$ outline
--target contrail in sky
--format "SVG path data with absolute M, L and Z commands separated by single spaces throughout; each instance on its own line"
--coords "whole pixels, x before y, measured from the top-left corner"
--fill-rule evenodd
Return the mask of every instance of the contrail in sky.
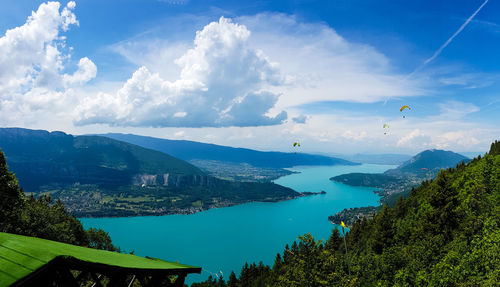
M 487 3 L 490 0 L 485 0 L 481 6 L 465 21 L 462 25 L 445 43 L 429 58 L 425 60 L 423 64 L 416 68 L 413 72 L 408 75 L 408 77 L 410 77 L 415 73 L 420 70 L 432 61 L 437 57 L 438 57 L 445 47 L 450 44 L 451 41 L 463 30 L 476 15 Z

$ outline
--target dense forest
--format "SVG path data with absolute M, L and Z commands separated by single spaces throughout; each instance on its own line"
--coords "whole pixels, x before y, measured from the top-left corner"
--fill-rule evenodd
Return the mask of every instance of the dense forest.
M 245 264 L 238 279 L 233 272 L 227 281 L 210 277 L 206 282 L 192 284 L 193 287 L 228 286 L 499 286 L 500 274 L 500 142 L 494 141 L 488 154 L 477 158 L 466 164 L 462 162 L 455 167 L 440 171 L 435 179 L 423 182 L 419 187 L 413 189 L 407 199 L 400 198 L 394 207 L 385 206 L 374 218 L 358 220 L 345 235 L 346 247 L 339 230 L 335 229 L 327 241 L 317 241 L 309 234 L 301 236 L 291 247 L 287 246 L 282 254 L 277 254 L 273 267 L 260 264 Z
M 82 246 L 115 251 L 118 249 L 112 243 L 108 234 L 100 229 L 89 228 L 85 230 L 79 220 L 67 213 L 65 208 L 60 201 L 52 202 L 51 198 L 47 196 L 36 198 L 32 196 L 25 196 L 14 174 L 9 172 L 5 157 L 1 149 L 0 152 L 0 232 L 5 232 L 37 237 Z

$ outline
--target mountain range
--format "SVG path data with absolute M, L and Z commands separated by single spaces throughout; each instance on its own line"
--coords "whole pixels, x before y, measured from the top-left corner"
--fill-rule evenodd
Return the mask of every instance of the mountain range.
M 409 178 L 424 179 L 433 177 L 442 169 L 452 167 L 461 162 L 468 162 L 471 160 L 460 154 L 449 151 L 432 149 L 433 150 L 426 150 L 414 156 L 400 165 L 396 168 L 388 170 L 381 174 L 359 173 L 350 173 L 337 176 L 330 178 L 331 180 L 354 186 L 383 187 L 387 184 Z
M 394 165 L 398 165 L 408 160 L 412 157 L 411 155 L 401 154 L 368 154 L 358 153 L 356 154 L 347 154 L 349 155 L 334 154 L 334 155 L 353 162 L 362 163 L 373 164 Z
M 159 184 L 167 184 L 167 182 L 160 182 L 161 179 L 169 177 L 170 183 L 174 179 L 197 176 L 201 177 L 205 174 L 198 168 L 184 161 L 166 154 L 104 137 L 92 136 L 74 136 L 59 132 L 50 132 L 39 130 L 32 130 L 13 128 L 0 129 L 0 146 L 6 155 L 9 166 L 16 174 L 25 191 L 36 192 L 41 186 L 53 183 L 66 183 L 95 184 L 102 187 L 114 188 L 132 184 L 138 180 L 139 175 L 166 175 L 157 179 Z
M 300 152 L 300 148 L 297 148 L 297 152 L 283 153 L 285 152 L 261 151 L 243 148 L 238 148 L 205 143 L 183 140 L 173 140 L 142 136 L 130 134 L 109 133 L 101 135 L 103 136 L 130 143 L 154 150 L 163 152 L 187 161 L 198 160 L 213 160 L 222 162 L 237 163 L 243 163 L 258 167 L 283 168 L 291 167 L 301 165 L 354 165 L 355 163 L 339 158 L 320 155 L 308 154 Z
M 38 196 L 49 195 L 56 199 L 60 199 L 69 210 L 79 216 L 119 216 L 179 213 L 190 213 L 214 207 L 227 206 L 252 201 L 275 201 L 293 198 L 304 195 L 293 190 L 270 182 L 261 183 L 255 182 L 238 182 L 222 180 L 208 175 L 200 169 L 185 161 L 164 153 L 102 136 L 74 136 L 59 132 L 53 132 L 15 128 L 0 128 L 0 147 L 5 154 L 9 167 L 16 175 L 24 191 Z

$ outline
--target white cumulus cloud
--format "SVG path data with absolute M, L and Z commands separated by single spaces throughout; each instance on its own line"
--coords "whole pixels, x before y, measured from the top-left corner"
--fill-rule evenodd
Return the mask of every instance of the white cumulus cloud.
M 275 64 L 268 59 L 262 51 L 252 48 L 247 44 L 251 33 L 245 26 L 234 23 L 228 19 L 221 17 L 218 22 L 212 22 L 196 33 L 193 47 L 185 52 L 182 56 L 175 60 L 175 64 L 180 65 L 181 71 L 178 79 L 174 81 L 162 78 L 159 73 L 154 73 L 144 66 L 140 67 L 124 85 L 115 94 L 100 94 L 86 98 L 77 108 L 76 124 L 82 125 L 99 123 L 113 125 L 167 127 L 188 127 L 255 126 L 279 124 L 287 118 L 286 112 L 280 112 L 274 115 L 269 115 L 269 110 L 275 105 L 280 95 L 269 91 L 269 87 L 277 85 L 281 82 L 281 77 Z
M 91 60 L 86 57 L 79 60 L 77 72 L 76 70 L 74 74 L 70 75 L 67 74 L 63 75 L 65 85 L 83 84 L 87 82 L 96 77 L 97 72 L 97 68 L 95 64 Z
M 17 118 L 23 118 L 31 116 L 41 111 L 56 110 L 60 108 L 68 108 L 66 101 L 74 96 L 70 88 L 76 84 L 83 84 L 95 77 L 97 69 L 91 60 L 87 58 L 81 59 L 77 70 L 71 75 L 65 74 L 64 69 L 70 57 L 65 48 L 65 37 L 59 34 L 68 30 L 71 25 L 79 25 L 73 10 L 76 2 L 70 1 L 61 11 L 60 2 L 52 2 L 42 3 L 37 10 L 29 17 L 24 25 L 8 30 L 0 39 L 0 122 L 6 123 Z

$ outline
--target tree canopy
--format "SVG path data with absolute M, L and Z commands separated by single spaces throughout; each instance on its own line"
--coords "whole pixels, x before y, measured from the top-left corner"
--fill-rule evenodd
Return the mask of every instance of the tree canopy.
M 108 250 L 118 250 L 112 243 L 108 233 L 101 230 L 92 228 L 85 230 L 79 220 L 73 216 L 67 213 L 60 201 L 53 202 L 51 198 L 47 196 L 36 198 L 32 196 L 26 197 L 19 186 L 15 175 L 9 171 L 3 152 L 0 149 L 0 232 L 12 233 L 42 238 L 71 244 Z
M 273 267 L 246 264 L 243 268 L 239 279 L 231 277 L 231 286 L 497 286 L 500 279 L 500 143 L 496 141 L 492 145 L 489 153 L 477 158 L 466 164 L 462 162 L 455 167 L 440 172 L 435 179 L 423 182 L 418 188 L 413 189 L 407 199 L 400 198 L 392 209 L 387 205 L 372 219 L 362 219 L 353 224 L 346 236 L 351 272 L 349 276 L 342 237 L 336 228 L 326 242 L 316 240 L 309 234 L 302 236 L 289 249 L 288 244 L 282 254 L 277 254 Z M 212 284 L 209 280 L 198 286 L 229 286 L 220 280 Z

